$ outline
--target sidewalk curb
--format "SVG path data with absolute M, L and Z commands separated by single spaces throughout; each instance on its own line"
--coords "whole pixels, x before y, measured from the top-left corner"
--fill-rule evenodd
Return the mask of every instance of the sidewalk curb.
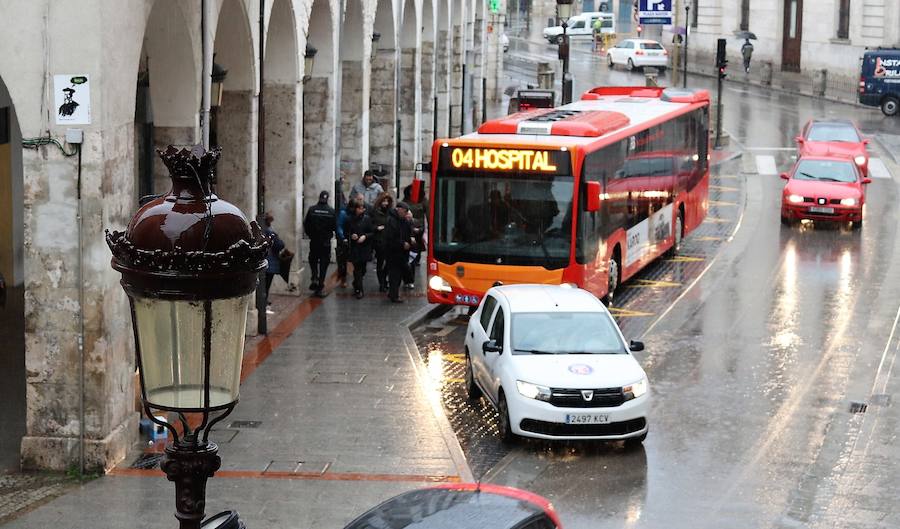
M 414 367 L 421 388 L 426 389 L 427 374 L 426 367 L 423 363 L 411 331 L 411 328 L 425 320 L 450 311 L 453 307 L 449 305 L 436 305 L 428 304 L 412 314 L 398 324 L 406 351 Z M 441 434 L 460 477 L 463 482 L 475 482 L 474 476 L 457 438 L 443 409 L 442 404 L 438 401 L 431 404 L 432 411 L 437 421 Z

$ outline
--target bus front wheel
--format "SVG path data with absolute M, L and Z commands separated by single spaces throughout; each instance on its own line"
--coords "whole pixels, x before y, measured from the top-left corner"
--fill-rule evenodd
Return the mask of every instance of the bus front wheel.
M 618 288 L 620 275 L 619 264 L 616 257 L 611 257 L 608 266 L 608 288 L 607 293 L 604 299 L 606 305 L 611 306 L 613 302 L 616 289 Z

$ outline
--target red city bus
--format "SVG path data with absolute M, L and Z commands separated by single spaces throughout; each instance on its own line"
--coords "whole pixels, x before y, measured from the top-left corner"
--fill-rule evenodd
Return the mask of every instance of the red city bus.
M 683 237 L 702 223 L 708 208 L 709 157 L 708 126 L 709 93 L 705 90 L 633 87 L 599 87 L 584 93 L 581 100 L 562 107 L 521 112 L 482 124 L 477 132 L 450 140 L 438 140 L 433 144 L 430 201 L 428 272 L 428 300 L 434 303 L 477 305 L 484 293 L 496 282 L 511 283 L 575 284 L 610 302 L 618 286 L 665 252 L 676 253 Z

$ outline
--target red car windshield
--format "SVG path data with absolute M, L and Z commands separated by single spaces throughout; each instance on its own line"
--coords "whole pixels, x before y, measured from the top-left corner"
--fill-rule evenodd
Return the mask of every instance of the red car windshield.
M 822 160 L 803 160 L 798 165 L 794 174 L 793 178 L 797 180 L 812 180 L 849 183 L 857 181 L 857 177 L 854 167 L 850 162 Z
M 811 127 L 807 139 L 810 141 L 818 141 L 853 142 L 855 143 L 861 141 L 856 131 L 853 127 L 847 125 L 827 124 L 816 124 Z

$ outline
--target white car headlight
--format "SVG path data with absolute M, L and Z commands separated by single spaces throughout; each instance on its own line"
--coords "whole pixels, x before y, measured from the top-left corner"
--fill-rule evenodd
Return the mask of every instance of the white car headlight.
M 853 206 L 857 205 L 857 203 L 856 199 L 852 198 L 843 198 L 845 199 L 841 199 L 840 204 L 844 206 Z
M 436 291 L 445 292 L 451 292 L 452 288 L 450 284 L 443 278 L 439 276 L 431 276 L 428 281 L 429 288 Z
M 866 157 L 862 155 L 859 155 L 854 158 L 855 163 L 859 166 L 863 166 L 864 165 L 866 161 Z
M 792 195 L 788 195 L 788 201 L 792 203 L 799 203 L 803 202 L 803 197 L 799 195 L 791 194 Z
M 644 378 L 639 381 L 629 385 L 623 387 L 623 392 L 632 394 L 634 398 L 638 398 L 646 393 L 648 389 L 648 382 L 647 378 Z
M 551 396 L 550 388 L 518 380 L 516 383 L 518 391 L 522 396 L 533 399 L 545 401 L 549 401 Z

